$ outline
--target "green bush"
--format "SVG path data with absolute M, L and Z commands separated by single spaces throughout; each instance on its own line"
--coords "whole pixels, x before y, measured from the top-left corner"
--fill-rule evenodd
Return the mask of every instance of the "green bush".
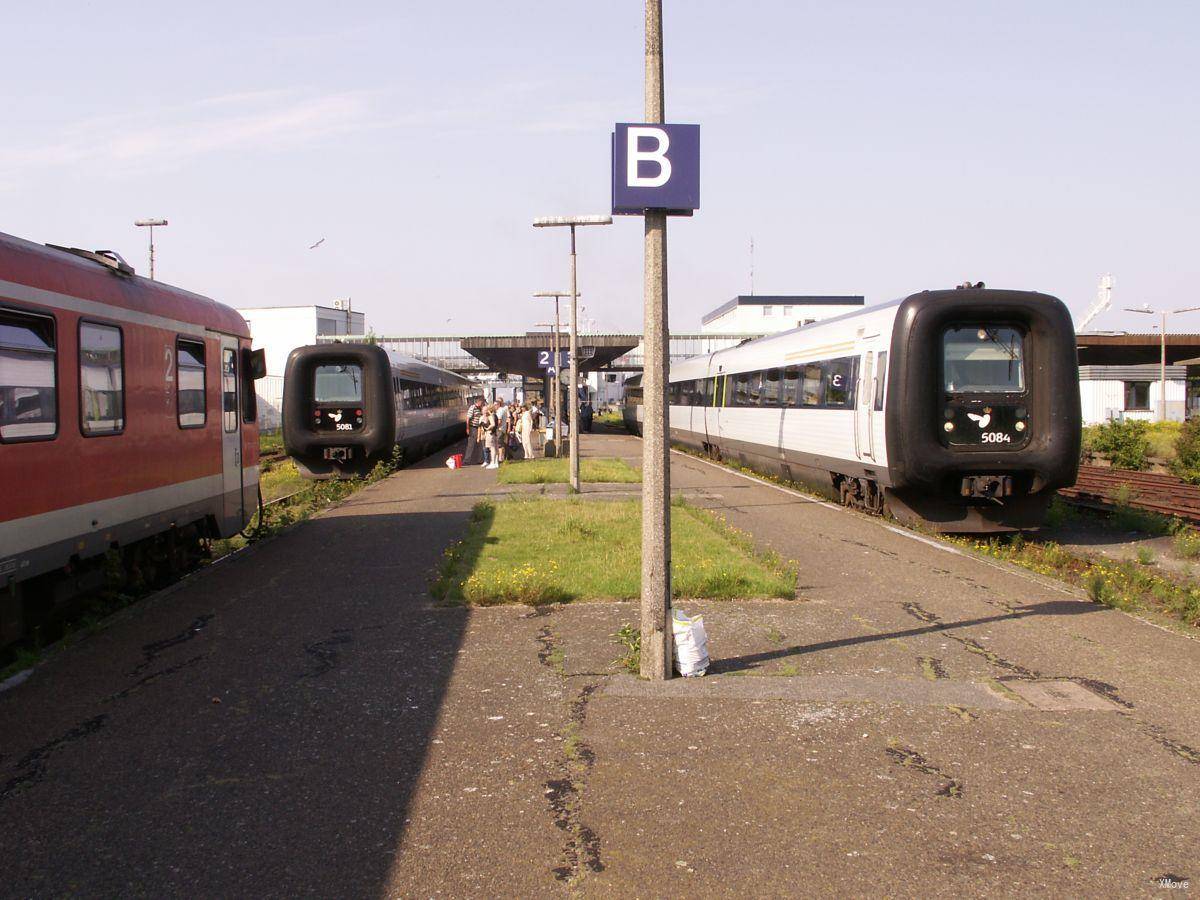
M 1149 456 L 1156 459 L 1161 459 L 1170 462 L 1175 458 L 1177 441 L 1183 426 L 1182 422 L 1169 421 L 1149 423 L 1147 429 L 1147 436 L 1149 443 Z
M 1172 472 L 1185 481 L 1194 484 L 1200 484 L 1200 416 L 1186 421 L 1180 430 L 1175 442 L 1175 458 L 1171 464 Z
M 1089 449 L 1108 458 L 1114 467 L 1141 471 L 1146 468 L 1146 461 L 1150 445 L 1148 434 L 1148 424 L 1143 421 L 1131 420 L 1121 421 L 1113 420 L 1097 427 L 1089 437 Z

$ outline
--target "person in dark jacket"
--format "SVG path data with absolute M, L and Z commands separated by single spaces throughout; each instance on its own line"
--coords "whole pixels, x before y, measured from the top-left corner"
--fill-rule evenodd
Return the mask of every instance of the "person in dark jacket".
M 468 409 L 466 426 L 467 444 L 463 459 L 463 465 L 478 465 L 484 462 L 480 437 L 483 414 L 483 398 L 476 398 Z

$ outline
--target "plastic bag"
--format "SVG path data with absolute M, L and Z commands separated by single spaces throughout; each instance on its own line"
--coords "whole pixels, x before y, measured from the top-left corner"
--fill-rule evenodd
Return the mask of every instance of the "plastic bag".
M 704 675 L 709 664 L 709 657 L 707 651 L 707 636 L 702 616 L 690 617 L 681 610 L 673 609 L 672 624 L 675 651 L 674 655 L 675 667 L 683 677 L 696 677 Z

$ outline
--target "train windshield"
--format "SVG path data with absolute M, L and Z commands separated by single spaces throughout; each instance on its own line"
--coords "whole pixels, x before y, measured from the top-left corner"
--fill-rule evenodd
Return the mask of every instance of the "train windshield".
M 314 375 L 314 400 L 318 403 L 361 403 L 363 398 L 362 387 L 362 367 L 356 364 L 322 365 L 316 367 Z
M 946 329 L 943 334 L 943 368 L 944 390 L 954 393 L 1015 393 L 1024 391 L 1023 336 L 1016 328 L 1005 327 L 960 326 Z

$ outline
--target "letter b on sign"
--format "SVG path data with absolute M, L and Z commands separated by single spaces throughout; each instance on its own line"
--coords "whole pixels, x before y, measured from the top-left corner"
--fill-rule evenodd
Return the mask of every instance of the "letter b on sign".
M 627 184 L 631 187 L 640 187 L 655 188 L 665 185 L 671 179 L 672 167 L 666 154 L 670 144 L 669 135 L 663 128 L 649 126 L 629 127 L 626 133 L 627 141 Z M 643 161 L 657 166 L 657 174 L 647 177 L 640 175 L 639 167 Z M 639 150 L 639 141 L 645 137 L 656 144 L 653 150 L 645 151 Z
M 612 210 L 614 214 L 642 214 L 648 209 L 663 210 L 671 214 L 689 215 L 699 207 L 699 125 L 618 124 L 613 135 L 612 146 Z

